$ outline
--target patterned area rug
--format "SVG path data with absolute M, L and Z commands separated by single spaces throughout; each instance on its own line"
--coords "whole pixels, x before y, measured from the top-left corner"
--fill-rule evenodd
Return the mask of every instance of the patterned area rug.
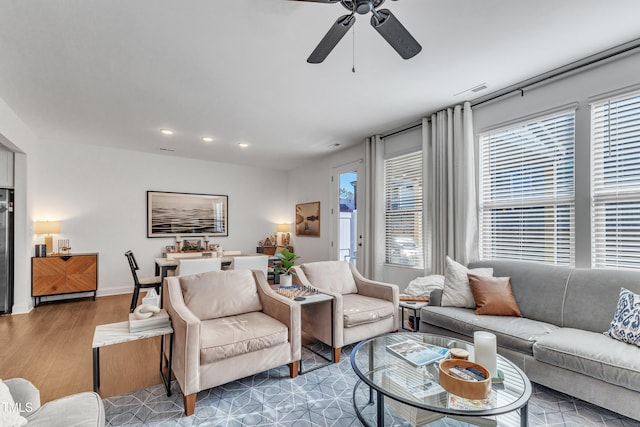
M 290 379 L 288 367 L 282 367 L 198 393 L 195 414 L 189 417 L 184 416 L 181 392 L 176 381 L 172 385 L 172 396 L 168 398 L 162 384 L 122 395 L 104 399 L 107 426 L 265 426 L 292 427 L 361 426 L 352 405 L 353 389 L 358 379 L 351 367 L 349 359 L 352 347 L 346 347 L 343 351 L 340 363 L 327 366 Z M 593 426 L 640 427 L 640 423 L 571 397 L 534 384 L 534 393 L 529 404 L 529 426 L 559 426 L 584 427 Z M 303 349 L 303 369 L 309 369 L 327 363 L 309 350 Z M 517 412 L 497 417 L 497 426 L 520 426 L 520 421 Z M 412 426 L 400 417 L 392 410 L 386 410 L 385 426 Z M 450 419 L 441 419 L 428 425 L 439 427 L 466 427 L 470 424 Z

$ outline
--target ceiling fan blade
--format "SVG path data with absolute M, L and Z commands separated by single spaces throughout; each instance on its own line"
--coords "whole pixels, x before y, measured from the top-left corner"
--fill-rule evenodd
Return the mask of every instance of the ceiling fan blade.
M 371 24 L 380 34 L 398 53 L 404 59 L 408 59 L 413 57 L 421 51 L 422 47 L 408 31 L 388 9 L 376 10 L 371 19 Z
M 308 63 L 315 64 L 322 63 L 353 25 L 356 19 L 352 14 L 339 17 L 326 34 L 311 54 L 307 60 Z
M 330 3 L 336 3 L 340 1 L 341 0 L 288 0 L 290 1 L 309 2 Z

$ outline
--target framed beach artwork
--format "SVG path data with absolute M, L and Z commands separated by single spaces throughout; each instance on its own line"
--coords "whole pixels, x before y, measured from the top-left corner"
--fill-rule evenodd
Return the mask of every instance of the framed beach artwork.
M 183 193 L 147 191 L 147 237 L 206 236 L 228 236 L 228 195 L 218 195 Z
M 296 236 L 303 236 L 320 237 L 320 201 L 317 202 L 313 202 L 298 204 L 296 206 L 296 226 L 295 230 Z

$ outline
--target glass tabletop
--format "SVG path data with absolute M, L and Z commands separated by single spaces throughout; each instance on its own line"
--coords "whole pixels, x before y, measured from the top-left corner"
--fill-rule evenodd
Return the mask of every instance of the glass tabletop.
M 478 400 L 465 399 L 448 392 L 439 385 L 438 371 L 439 361 L 428 363 L 422 365 L 410 363 L 392 349 L 407 347 L 414 343 L 447 349 L 458 348 L 468 350 L 469 360 L 474 361 L 474 348 L 472 343 L 447 337 L 413 332 L 414 333 L 393 333 L 363 341 L 357 345 L 351 355 L 351 363 L 354 370 L 361 380 L 373 389 L 394 400 L 414 407 L 447 415 L 478 416 L 496 415 L 514 411 L 527 405 L 531 395 L 531 385 L 529 380 L 521 370 L 508 360 L 498 355 L 497 360 L 497 367 L 504 375 L 504 382 L 492 382 L 490 395 L 486 399 Z

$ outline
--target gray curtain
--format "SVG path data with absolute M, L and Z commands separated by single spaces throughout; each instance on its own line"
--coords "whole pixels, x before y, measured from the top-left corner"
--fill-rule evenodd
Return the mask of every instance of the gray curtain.
M 465 265 L 478 259 L 478 228 L 473 123 L 470 103 L 466 102 L 463 107 L 459 105 L 433 114 L 430 119 L 423 119 L 423 165 L 425 213 L 424 218 L 425 274 L 444 274 L 446 255 Z
M 383 189 L 384 169 L 384 145 L 380 135 L 376 135 L 366 139 L 365 144 L 365 209 L 363 245 L 361 249 L 364 254 L 362 258 L 364 263 L 362 274 L 366 277 L 373 280 L 382 280 L 383 274 L 385 243 L 384 210 L 384 193 Z

